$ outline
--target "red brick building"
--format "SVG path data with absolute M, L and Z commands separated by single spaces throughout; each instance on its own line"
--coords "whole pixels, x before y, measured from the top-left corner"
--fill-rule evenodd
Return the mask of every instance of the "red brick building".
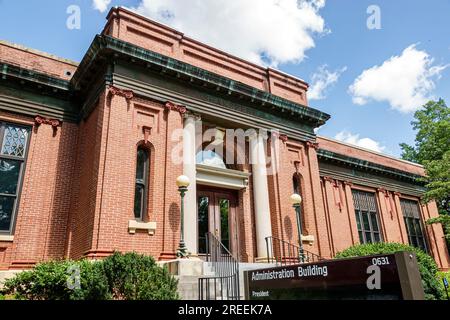
M 263 68 L 200 43 L 179 32 L 120 8 L 113 8 L 103 32 L 97 36 L 79 64 L 5 42 L 0 44 L 0 270 L 25 269 L 48 259 L 105 257 L 115 250 L 141 252 L 162 260 L 174 259 L 180 238 L 180 197 L 175 181 L 182 173 L 190 178 L 191 184 L 186 195 L 184 237 L 190 254 L 201 256 L 205 249 L 205 232 L 215 233 L 242 262 L 252 262 L 267 258 L 266 237 L 298 245 L 297 217 L 290 201 L 291 194 L 296 192 L 302 195 L 302 239 L 306 250 L 327 258 L 354 244 L 379 241 L 407 243 L 423 248 L 433 256 L 441 269 L 448 269 L 450 263 L 441 225 L 425 226 L 424 221 L 438 215 L 435 202 L 423 206 L 419 201 L 425 189 L 417 179 L 425 173 L 421 166 L 314 135 L 314 129 L 325 124 L 330 116 L 308 106 L 306 82 L 276 70 Z M 207 148 L 225 144 L 224 154 Z M 239 144 L 239 133 L 245 133 Z

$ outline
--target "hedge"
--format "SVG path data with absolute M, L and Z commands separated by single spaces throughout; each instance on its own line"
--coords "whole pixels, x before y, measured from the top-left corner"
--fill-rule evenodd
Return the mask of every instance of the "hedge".
M 405 251 L 415 253 L 418 262 L 419 270 L 422 278 L 422 282 L 424 289 L 426 300 L 435 300 L 444 298 L 442 288 L 437 277 L 438 275 L 438 268 L 433 258 L 420 249 L 408 245 L 397 243 L 375 243 L 371 244 L 362 244 L 353 246 L 335 255 L 337 259 L 382 254 L 392 254 L 401 251 Z
M 96 261 L 81 260 L 77 261 L 52 261 L 37 265 L 33 270 L 20 273 L 5 282 L 4 287 L 0 294 L 13 296 L 17 299 L 38 300 L 107 300 L 111 299 L 124 300 L 171 300 L 178 299 L 177 288 L 178 283 L 172 275 L 164 268 L 158 266 L 153 258 L 133 253 L 122 254 L 117 252 L 104 260 Z

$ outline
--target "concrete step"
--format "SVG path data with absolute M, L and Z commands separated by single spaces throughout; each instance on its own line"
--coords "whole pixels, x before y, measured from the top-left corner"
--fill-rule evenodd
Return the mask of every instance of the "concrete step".
M 179 265 L 179 262 L 175 262 L 178 264 L 171 270 L 177 271 L 178 275 L 174 276 L 179 280 L 178 290 L 181 298 L 185 300 L 198 300 L 199 291 L 199 278 L 209 277 L 213 277 L 217 276 L 210 262 L 202 262 L 197 260 L 190 263 L 186 261 L 182 261 L 183 265 Z M 240 293 L 241 299 L 244 299 L 245 292 L 244 281 L 244 271 L 259 269 L 270 268 L 276 266 L 275 264 L 261 263 L 239 263 Z M 216 287 L 218 300 L 227 300 L 229 297 L 222 297 L 220 290 L 220 282 L 218 282 Z M 209 290 L 213 290 L 211 286 Z M 212 287 L 212 280 L 211 285 Z

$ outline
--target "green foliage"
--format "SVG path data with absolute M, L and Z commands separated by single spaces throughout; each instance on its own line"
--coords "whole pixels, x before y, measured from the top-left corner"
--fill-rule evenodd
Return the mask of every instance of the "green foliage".
M 13 278 L 6 281 L 0 294 L 11 295 L 16 299 L 37 300 L 106 300 L 110 299 L 127 300 L 171 300 L 178 299 L 177 288 L 178 283 L 165 269 L 157 265 L 153 258 L 133 253 L 125 254 L 116 253 L 104 260 L 95 262 L 86 260 L 74 261 L 55 261 L 39 264 L 33 270 L 20 273 Z M 79 269 L 79 277 L 76 276 Z
M 424 165 L 427 177 L 423 179 L 426 184 L 427 191 L 424 195 L 423 201 L 428 202 L 433 200 L 437 202 L 440 214 L 450 216 L 450 110 L 442 99 L 435 101 L 430 101 L 421 109 L 416 112 L 414 116 L 415 120 L 411 123 L 414 129 L 417 133 L 414 147 L 403 143 L 400 145 L 403 151 L 402 158 L 411 161 Z M 450 229 L 449 218 L 435 219 L 427 221 L 430 223 L 442 223 L 445 232 L 448 246 L 450 243 Z
M 14 295 L 15 299 L 38 300 L 107 300 L 110 296 L 107 281 L 102 269 L 102 263 L 83 260 L 81 261 L 55 261 L 39 264 L 33 270 L 20 273 L 13 278 L 6 281 L 4 285 L 3 294 Z M 79 275 L 80 285 L 78 289 L 74 280 L 74 270 L 79 270 Z M 74 285 L 71 290 L 69 284 Z
M 412 252 L 416 255 L 424 289 L 426 299 L 429 300 L 442 299 L 442 289 L 437 278 L 438 268 L 433 258 L 421 250 L 417 248 L 408 245 L 396 243 L 375 243 L 371 244 L 362 244 L 353 246 L 337 254 L 336 259 L 344 258 L 366 256 L 381 254 L 392 254 L 401 251 Z
M 179 299 L 177 291 L 177 282 L 169 273 L 167 269 L 159 267 L 152 257 L 145 256 L 134 253 L 122 254 L 116 253 L 104 261 L 104 270 L 107 277 L 110 289 L 115 299 L 124 300 L 175 300 Z
M 415 120 L 411 122 L 413 129 L 417 131 L 415 142 L 415 146 L 409 146 L 406 144 L 402 144 L 403 153 L 402 156 L 403 159 L 423 164 L 423 163 L 427 161 L 442 159 L 444 154 L 450 150 L 450 111 L 443 100 L 441 99 L 437 101 L 430 101 L 421 109 L 416 112 L 414 116 Z
M 2 300 L 6 300 L 5 299 L 4 295 L 0 294 L 0 301 Z
M 438 272 L 437 276 L 440 286 L 442 294 L 442 298 L 444 299 L 448 298 L 447 297 L 444 284 L 443 285 L 443 280 L 444 276 L 450 283 L 450 271 L 446 271 L 448 272 Z M 450 288 L 449 290 L 449 296 L 450 294 Z

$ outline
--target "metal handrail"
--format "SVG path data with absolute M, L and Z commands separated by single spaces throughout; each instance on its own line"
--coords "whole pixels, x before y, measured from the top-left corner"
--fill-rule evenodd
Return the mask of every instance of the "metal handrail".
M 238 261 L 215 235 L 211 233 L 206 233 L 207 250 L 206 261 L 210 263 L 215 276 L 199 278 L 199 300 L 240 300 L 240 294 L 239 263 Z
M 318 255 L 308 251 L 290 242 L 272 236 L 265 238 L 266 242 L 266 246 L 268 263 L 275 263 L 282 266 L 287 265 L 316 262 L 326 260 Z

